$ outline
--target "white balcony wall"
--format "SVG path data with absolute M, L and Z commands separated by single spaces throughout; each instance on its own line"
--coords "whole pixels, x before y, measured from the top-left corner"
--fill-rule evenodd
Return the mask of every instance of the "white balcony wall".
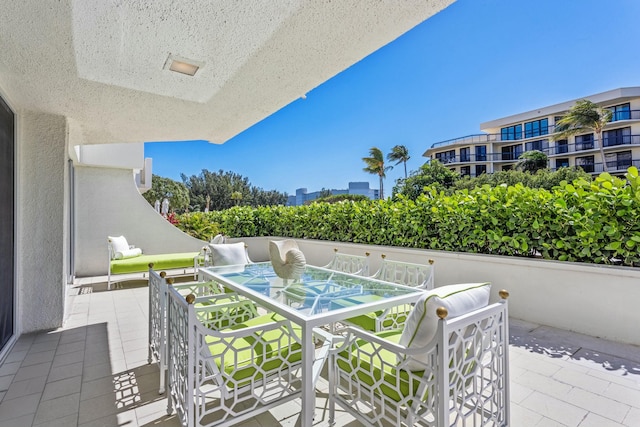
M 144 253 L 150 254 L 199 251 L 205 243 L 180 231 L 155 211 L 137 190 L 132 170 L 116 168 L 77 166 L 76 171 L 76 247 L 75 253 L 76 277 L 106 275 L 108 270 L 107 235 L 115 236 L 124 235 L 130 244 L 143 249 Z
M 120 143 L 118 144 L 105 144 L 83 145 L 78 146 L 76 150 L 78 157 L 78 164 L 81 165 L 110 167 L 114 168 L 135 169 L 140 170 L 145 167 L 144 158 L 144 143 Z
M 20 111 L 17 115 L 16 149 L 17 157 L 16 180 L 16 275 L 18 298 L 18 318 L 19 332 L 23 333 L 56 328 L 62 325 L 69 242 L 67 235 L 68 208 L 67 169 L 67 129 L 65 117 L 40 113 Z
M 535 259 L 424 250 L 297 239 L 298 245 L 305 255 L 308 264 L 325 266 L 332 257 L 334 248 L 338 248 L 342 253 L 361 255 L 370 252 L 371 274 L 378 270 L 383 252 L 389 259 L 426 264 L 430 258 L 435 260 L 435 286 L 441 286 L 447 284 L 486 281 L 492 282 L 493 297 L 497 299 L 497 291 L 504 288 L 510 292 L 509 311 L 512 317 L 539 324 L 546 325 L 629 344 L 640 345 L 638 300 L 640 302 L 640 269 L 590 264 L 548 261 Z M 232 239 L 245 241 L 249 246 L 249 254 L 253 261 L 268 261 L 268 241 L 283 239 L 279 237 Z

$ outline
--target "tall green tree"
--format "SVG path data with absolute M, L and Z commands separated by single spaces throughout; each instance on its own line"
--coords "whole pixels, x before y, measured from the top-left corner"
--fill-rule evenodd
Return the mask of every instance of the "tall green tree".
M 518 161 L 516 165 L 516 169 L 526 172 L 534 173 L 539 170 L 547 168 L 548 164 L 548 156 L 544 152 L 537 150 L 532 150 L 523 153 L 519 156 Z
M 386 172 L 392 168 L 392 166 L 386 166 L 383 153 L 380 149 L 376 147 L 372 147 L 370 150 L 370 157 L 364 157 L 361 159 L 365 162 L 366 166 L 363 170 L 368 173 L 378 175 L 379 179 L 379 198 L 384 200 L 383 191 L 383 181 L 386 176 Z
M 611 110 L 601 107 L 591 101 L 583 99 L 576 102 L 562 118 L 556 122 L 555 133 L 552 138 L 554 140 L 564 139 L 571 136 L 591 131 L 595 133 L 603 164 L 603 169 L 606 173 L 607 169 L 603 147 L 603 131 L 606 124 L 610 122 L 613 114 Z
M 402 163 L 404 163 L 404 168 L 405 180 L 407 177 L 407 162 L 410 158 L 408 150 L 406 146 L 402 145 L 397 145 L 393 147 L 391 152 L 387 156 L 387 160 L 396 162 L 395 165 Z
M 183 174 L 181 176 L 184 184 L 189 191 L 192 211 L 204 211 L 207 204 L 210 211 L 224 210 L 240 204 L 250 206 L 261 206 L 285 204 L 287 199 L 287 195 L 276 191 L 266 191 L 251 185 L 248 179 L 236 173 L 222 170 L 214 173 L 204 168 L 199 175 L 193 175 L 189 177 Z
M 408 178 L 397 180 L 397 183 L 393 190 L 393 197 L 400 194 L 410 199 L 415 200 L 419 195 L 424 193 L 427 186 L 436 188 L 438 191 L 447 189 L 454 185 L 455 182 L 460 179 L 460 175 L 456 172 L 451 170 L 437 160 L 433 159 L 428 163 L 423 164 L 418 171 L 414 171 Z
M 143 197 L 149 202 L 151 206 L 155 205 L 156 200 L 162 202 L 163 198 L 168 198 L 170 211 L 174 211 L 180 213 L 184 212 L 189 206 L 190 199 L 188 189 L 181 183 L 168 178 L 163 177 L 156 175 L 152 175 L 152 188 L 144 193 L 143 192 Z

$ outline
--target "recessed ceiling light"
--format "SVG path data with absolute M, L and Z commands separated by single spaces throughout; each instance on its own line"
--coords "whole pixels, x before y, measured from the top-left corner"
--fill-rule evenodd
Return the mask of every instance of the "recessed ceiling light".
M 183 58 L 175 56 L 170 53 L 163 68 L 171 71 L 191 76 L 194 76 L 204 63 Z

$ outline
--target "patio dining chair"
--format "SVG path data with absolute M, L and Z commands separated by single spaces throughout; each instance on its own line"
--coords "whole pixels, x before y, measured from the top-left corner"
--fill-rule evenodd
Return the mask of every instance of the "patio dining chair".
M 285 318 L 274 313 L 268 313 L 222 328 L 212 327 L 209 320 L 218 309 L 217 305 L 197 306 L 198 298 L 191 294 L 185 298 L 174 289 L 168 290 L 168 339 L 169 363 L 168 376 L 169 392 L 168 413 L 176 412 L 183 426 L 226 426 L 242 422 L 285 402 L 300 397 L 302 384 L 301 377 L 302 348 L 300 327 Z M 327 336 L 318 330 L 319 336 Z
M 431 290 L 434 286 L 434 259 L 429 259 L 427 264 L 421 264 L 397 261 L 387 259 L 386 254 L 381 254 L 382 261 L 379 269 L 371 278 L 426 290 Z M 412 308 L 411 305 L 395 306 L 385 310 L 368 313 L 348 319 L 344 323 L 360 327 L 368 331 L 377 332 L 388 329 L 396 329 L 403 323 Z M 343 304 L 349 305 L 349 301 L 354 302 L 352 297 L 351 299 L 343 301 Z M 364 296 L 359 298 L 372 298 L 372 296 Z
M 223 327 L 257 316 L 255 304 L 235 294 L 225 293 L 220 285 L 211 281 L 203 281 L 175 284 L 172 278 L 167 278 L 165 272 L 156 272 L 150 263 L 149 268 L 149 300 L 148 361 L 149 365 L 155 360 L 159 367 L 160 379 L 159 394 L 163 394 L 165 390 L 165 385 L 167 365 L 167 348 L 166 344 L 167 332 L 167 292 L 170 285 L 183 296 L 190 294 L 197 295 L 199 299 L 198 304 L 203 306 L 214 305 L 219 308 L 208 320 L 208 324 L 212 326 Z
M 489 305 L 490 283 L 477 283 L 444 286 L 425 293 L 416 304 L 402 328 L 373 333 L 349 326 L 343 343 L 331 350 L 329 404 L 330 416 L 329 423 L 333 423 L 337 403 L 366 425 L 375 426 L 389 425 L 434 427 L 472 425 L 476 427 L 509 425 L 508 326 L 507 291 L 500 291 L 500 302 Z
M 363 256 L 339 253 L 338 249 L 334 247 L 334 255 L 332 259 L 324 268 L 341 272 L 357 275 L 365 276 L 369 274 L 369 257 L 370 253 L 366 251 L 365 256 Z

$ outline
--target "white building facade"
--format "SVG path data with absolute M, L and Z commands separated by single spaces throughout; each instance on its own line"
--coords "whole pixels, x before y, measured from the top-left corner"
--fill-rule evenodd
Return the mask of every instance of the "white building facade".
M 475 177 L 485 173 L 492 173 L 514 168 L 521 154 L 528 151 L 537 150 L 544 152 L 549 158 L 549 168 L 553 170 L 563 167 L 580 167 L 588 173 L 598 174 L 606 170 L 608 173 L 621 175 L 631 166 L 640 166 L 640 87 L 631 87 L 617 89 L 581 98 L 586 99 L 612 111 L 612 120 L 606 125 L 601 142 L 594 132 L 586 132 L 564 139 L 554 140 L 555 123 L 579 100 L 574 100 L 530 111 L 483 123 L 479 126 L 483 133 L 435 143 L 423 155 L 432 159 L 436 159 L 462 175 Z M 605 155 L 603 159 L 600 146 Z

